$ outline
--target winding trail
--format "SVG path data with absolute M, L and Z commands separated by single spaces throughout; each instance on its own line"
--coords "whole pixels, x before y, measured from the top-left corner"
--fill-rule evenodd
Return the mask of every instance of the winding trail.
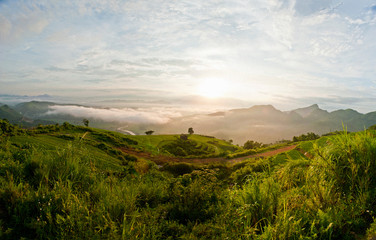
M 251 158 L 268 157 L 272 156 L 295 149 L 297 145 L 290 145 L 292 146 L 288 146 L 284 147 L 269 151 L 261 153 L 259 153 L 243 157 L 236 158 L 232 159 L 228 159 L 230 160 L 228 161 L 235 162 L 233 163 L 238 162 Z
M 161 155 L 153 155 L 147 152 L 143 152 L 135 149 L 125 148 L 120 148 L 120 150 L 127 154 L 142 158 L 144 158 L 152 161 L 159 165 L 162 165 L 168 162 L 175 162 L 198 163 L 202 164 L 217 163 L 227 163 L 225 162 L 231 163 L 235 163 L 243 161 L 247 159 L 252 158 L 268 157 L 276 155 L 280 153 L 286 152 L 296 148 L 296 145 L 288 146 L 273 150 L 261 153 L 254 154 L 237 158 L 229 159 L 223 157 L 209 158 L 183 158 L 173 157 Z

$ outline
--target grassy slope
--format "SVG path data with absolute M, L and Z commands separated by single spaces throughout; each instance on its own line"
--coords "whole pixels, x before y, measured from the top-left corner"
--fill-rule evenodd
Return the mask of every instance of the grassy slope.
M 136 136 L 127 136 L 127 137 L 136 141 L 139 143 L 137 147 L 139 150 L 150 152 L 155 155 L 160 154 L 167 154 L 163 150 L 163 146 L 170 143 L 174 142 L 179 139 L 180 135 L 138 135 Z M 210 137 L 193 134 L 188 136 L 188 139 L 194 141 L 199 145 L 203 147 L 208 147 L 209 149 L 213 149 L 214 153 L 213 155 L 220 155 L 230 151 L 232 152 L 241 150 L 241 148 L 234 145 L 226 141 Z
M 16 144 L 21 146 L 24 145 L 29 145 L 41 151 L 54 153 L 52 152 L 58 151 L 64 149 L 68 146 L 73 144 L 76 145 L 80 144 L 90 153 L 91 159 L 96 166 L 100 166 L 102 168 L 110 169 L 114 169 L 118 168 L 121 164 L 120 160 L 93 146 L 80 141 L 81 140 L 74 140 L 76 141 L 62 139 L 57 137 L 46 135 L 38 135 L 36 136 L 14 136 L 9 139 L 12 144 Z
M 307 158 L 298 150 L 292 150 L 269 158 L 253 159 L 232 165 L 219 164 L 203 166 L 181 163 L 171 165 L 164 171 L 160 171 L 151 163 L 137 173 L 131 170 L 138 162 L 128 160 L 116 150 L 119 146 L 155 149 L 166 141 L 174 141 L 175 136 L 147 136 L 129 137 L 106 131 L 87 128 L 73 128 L 69 126 L 65 129 L 28 135 L 22 132 L 16 136 L 0 136 L 0 239 L 18 239 L 22 237 L 30 239 L 237 239 L 358 239 L 363 236 L 375 237 L 376 225 L 372 223 L 376 213 L 376 178 L 376 140 L 373 132 L 365 132 L 326 137 L 314 141 L 300 142 L 297 148 L 311 153 L 313 158 Z M 206 137 L 190 136 L 208 145 Z M 137 144 L 129 140 L 137 140 Z

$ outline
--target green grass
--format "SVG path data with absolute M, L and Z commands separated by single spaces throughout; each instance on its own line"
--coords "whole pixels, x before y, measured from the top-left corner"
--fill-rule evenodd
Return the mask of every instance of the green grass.
M 44 135 L 40 135 L 38 136 L 15 136 L 10 138 L 10 140 L 14 143 L 22 145 L 32 144 L 33 145 L 46 150 L 55 150 L 57 146 L 65 145 L 67 141 L 62 139 L 57 138 L 52 136 Z
M 300 142 L 298 146 L 301 149 L 306 152 L 310 152 L 313 148 L 314 141 L 302 141 L 304 142 Z
M 289 159 L 295 160 L 299 159 L 304 158 L 304 155 L 300 152 L 296 150 L 291 150 L 286 153 Z
M 176 142 L 176 140 L 180 138 L 180 135 L 138 135 L 136 136 L 126 136 L 129 138 L 138 142 L 137 148 L 143 151 L 149 152 L 155 155 L 161 154 L 165 154 L 170 155 L 167 151 L 163 151 L 163 146 Z M 198 144 L 201 148 L 205 149 L 205 148 L 209 149 L 208 154 L 215 156 L 223 155 L 229 153 L 229 152 L 240 151 L 241 148 L 234 145 L 226 141 L 210 137 L 193 134 L 194 135 L 188 135 L 188 139 Z
M 149 143 L 151 148 L 175 142 L 176 136 L 138 136 L 129 138 L 115 133 L 88 128 L 65 126 L 70 129 L 48 127 L 27 131 L 20 131 L 16 128 L 5 128 L 0 137 L 0 239 L 373 239 L 376 235 L 374 220 L 376 216 L 376 143 L 375 132 L 369 131 L 349 134 L 345 133 L 299 144 L 299 149 L 312 153 L 312 158 L 305 158 L 299 150 L 292 150 L 267 158 L 253 159 L 234 164 L 219 163 L 206 165 L 172 163 L 159 168 L 155 164 L 127 158 L 116 150 L 120 147 L 146 147 Z M 219 140 L 193 135 L 191 139 L 201 144 L 217 146 L 220 151 L 229 151 L 229 145 Z M 138 164 L 147 164 L 144 168 L 137 167 Z M 80 138 L 86 132 L 85 138 Z
M 280 148 L 290 145 L 292 144 L 290 143 L 276 143 L 278 144 L 274 144 L 266 146 L 260 148 L 252 149 L 247 149 L 239 148 L 239 150 L 235 152 L 233 152 L 227 155 L 227 158 L 231 159 L 241 157 L 265 152 L 274 150 Z
M 56 137 L 45 135 L 41 135 L 37 136 L 19 136 L 11 137 L 10 140 L 13 144 L 20 146 L 31 146 L 39 151 L 46 153 L 53 153 L 60 150 L 65 149 L 70 145 L 80 145 L 84 146 L 87 150 L 92 162 L 95 166 L 99 166 L 106 169 L 114 169 L 118 168 L 121 164 L 120 160 L 109 155 L 103 151 L 95 147 L 86 144 L 78 140 L 74 141 L 69 141 L 61 139 Z

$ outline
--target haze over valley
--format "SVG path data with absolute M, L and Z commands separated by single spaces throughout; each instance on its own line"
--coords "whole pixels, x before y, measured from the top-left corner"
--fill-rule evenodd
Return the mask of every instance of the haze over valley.
M 283 140 L 291 140 L 293 136 L 297 136 L 309 132 L 321 134 L 347 129 L 349 131 L 361 131 L 376 123 L 376 112 L 363 114 L 351 109 L 330 111 L 322 110 L 317 104 L 288 111 L 281 111 L 270 105 L 256 105 L 252 107 L 200 113 L 189 112 L 176 108 L 155 107 L 151 108 L 109 108 L 91 107 L 75 104 L 58 104 L 51 102 L 41 102 L 33 101 L 18 104 L 14 106 L 0 106 L 0 118 L 10 119 L 11 122 L 27 126 L 36 125 L 40 123 L 59 123 L 68 122 L 74 124 L 82 125 L 82 119 L 88 119 L 91 126 L 122 132 L 126 134 L 144 135 L 146 131 L 151 130 L 158 134 L 166 134 L 187 133 L 187 129 L 192 127 L 197 134 L 213 136 L 221 139 L 230 140 L 237 144 L 242 144 L 249 139 L 265 143 L 273 143 Z

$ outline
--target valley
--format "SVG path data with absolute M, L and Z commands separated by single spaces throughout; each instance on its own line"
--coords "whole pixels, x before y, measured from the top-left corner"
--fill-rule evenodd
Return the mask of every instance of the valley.
M 157 135 L 186 133 L 188 128 L 192 127 L 196 132 L 203 135 L 214 136 L 220 139 L 231 140 L 236 144 L 241 144 L 250 139 L 268 144 L 290 139 L 294 136 L 309 132 L 320 134 L 337 131 L 342 131 L 344 126 L 349 131 L 361 131 L 373 125 L 376 121 L 376 111 L 363 114 L 351 109 L 342 109 L 329 112 L 320 108 L 317 104 L 288 111 L 281 111 L 270 105 L 256 105 L 249 108 L 234 109 L 204 114 L 194 114 L 182 115 L 178 112 L 173 112 L 167 109 L 155 111 L 136 108 L 109 108 L 71 104 L 59 104 L 51 102 L 42 102 L 32 101 L 18 104 L 14 106 L 0 105 L 0 118 L 9 119 L 11 123 L 20 124 L 26 127 L 41 124 L 62 123 L 67 122 L 77 125 L 81 125 L 83 119 L 88 119 L 92 127 L 100 128 L 132 135 L 144 135 L 146 131 L 153 130 Z

